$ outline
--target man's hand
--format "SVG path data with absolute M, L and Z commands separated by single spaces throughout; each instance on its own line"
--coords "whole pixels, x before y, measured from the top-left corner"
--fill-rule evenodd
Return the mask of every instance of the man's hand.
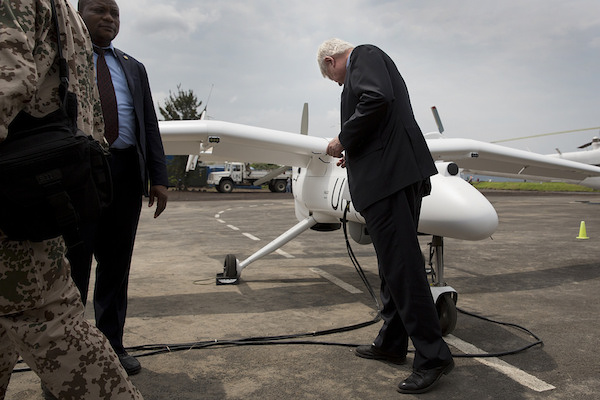
M 154 218 L 157 218 L 165 209 L 167 205 L 168 195 L 168 191 L 166 186 L 158 185 L 154 185 L 150 187 L 149 197 L 149 201 L 148 206 L 152 207 L 154 204 L 155 197 L 157 201 L 157 206 L 154 214 Z
M 344 148 L 338 138 L 338 136 L 330 141 L 327 147 L 326 153 L 331 156 L 339 158 L 342 157 L 342 153 L 344 149 Z
M 337 163 L 337 166 L 344 168 L 346 167 L 346 161 L 345 156 L 343 153 L 344 149 L 343 146 L 337 137 L 329 142 L 326 152 L 329 156 L 340 158 Z

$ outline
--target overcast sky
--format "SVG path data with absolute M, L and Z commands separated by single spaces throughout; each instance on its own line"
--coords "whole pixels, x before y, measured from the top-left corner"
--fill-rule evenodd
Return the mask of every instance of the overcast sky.
M 437 130 L 429 107 L 438 106 L 447 137 L 464 137 L 489 141 L 600 126 L 600 0 L 345 0 L 314 0 L 292 1 L 270 0 L 120 0 L 121 31 L 114 44 L 144 63 L 147 69 L 155 103 L 163 104 L 170 91 L 176 92 L 178 83 L 185 90 L 191 89 L 205 105 L 212 88 L 207 114 L 214 119 L 289 131 L 299 131 L 303 103 L 309 102 L 309 135 L 332 137 L 338 134 L 340 86 L 321 77 L 316 61 L 316 51 L 321 42 L 336 36 L 355 44 L 371 43 L 379 46 L 393 58 L 407 84 L 416 118 L 424 132 Z M 545 153 L 573 150 L 600 134 L 598 130 L 503 143 L 509 146 Z

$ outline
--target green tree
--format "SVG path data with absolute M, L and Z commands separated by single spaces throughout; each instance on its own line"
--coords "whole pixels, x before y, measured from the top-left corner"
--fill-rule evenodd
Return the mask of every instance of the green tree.
M 159 103 L 159 110 L 165 121 L 174 120 L 190 120 L 199 119 L 201 114 L 198 110 L 202 104 L 192 90 L 185 91 L 181 89 L 181 83 L 177 87 L 177 94 L 175 95 L 169 90 L 169 96 L 165 101 L 164 109 Z
M 177 87 L 176 95 L 169 91 L 169 96 L 165 101 L 164 108 L 159 103 L 159 110 L 165 121 L 174 120 L 192 120 L 200 118 L 201 112 L 198 112 L 202 102 L 198 100 L 196 96 L 191 89 L 186 91 L 181 88 L 181 83 Z M 187 174 L 185 170 L 188 157 L 181 155 L 167 158 L 167 168 L 170 186 L 181 187 L 187 187 Z

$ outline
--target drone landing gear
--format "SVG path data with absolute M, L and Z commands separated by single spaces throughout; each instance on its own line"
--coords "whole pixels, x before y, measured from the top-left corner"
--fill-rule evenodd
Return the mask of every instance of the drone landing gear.
M 218 273 L 216 279 L 216 285 L 237 284 L 242 271 L 246 266 L 278 249 L 305 231 L 311 228 L 317 224 L 316 220 L 311 215 L 305 219 L 301 221 L 259 250 L 246 259 L 240 262 L 236 258 L 234 254 L 228 254 L 225 259 L 223 273 Z
M 429 261 L 427 270 L 428 274 L 431 278 L 430 288 L 435 304 L 438 315 L 443 337 L 451 333 L 455 328 L 457 320 L 457 312 L 456 305 L 458 294 L 451 286 L 447 286 L 444 280 L 443 240 L 443 237 L 434 235 L 429 245 Z
M 442 331 L 442 335 L 445 336 L 453 332 L 455 328 L 457 320 L 456 297 L 456 292 L 452 293 L 445 293 L 439 297 L 436 303 L 436 307 L 438 314 L 440 322 L 440 326 Z
M 429 245 L 429 259 L 427 272 L 431 279 L 430 288 L 440 321 L 443 336 L 450 334 L 455 328 L 457 320 L 457 311 L 456 306 L 458 294 L 451 286 L 447 286 L 444 280 L 443 237 L 434 235 Z M 316 224 L 316 222 L 313 217 L 309 217 L 300 222 L 290 229 L 249 257 L 241 262 L 236 259 L 235 255 L 231 254 L 227 255 L 224 262 L 223 272 L 217 274 L 216 281 L 216 285 L 225 285 L 238 284 L 242 269 L 249 264 L 279 248 L 303 232 Z
M 234 254 L 227 254 L 224 263 L 223 273 L 217 273 L 216 282 L 217 285 L 224 285 L 239 284 L 239 277 L 237 273 L 237 266 L 238 262 Z

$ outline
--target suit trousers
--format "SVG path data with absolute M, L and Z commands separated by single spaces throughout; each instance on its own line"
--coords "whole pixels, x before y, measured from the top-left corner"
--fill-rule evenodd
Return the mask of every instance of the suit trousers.
M 110 164 L 113 183 L 113 200 L 110 206 L 103 211 L 99 222 L 96 226 L 83 228 L 85 246 L 69 252 L 68 257 L 72 265 L 72 275 L 85 303 L 87 296 L 90 273 L 92 252 L 97 262 L 94 295 L 94 308 L 97 327 L 102 331 L 118 354 L 124 353 L 123 336 L 127 307 L 128 282 L 133 249 L 141 208 L 143 193 L 137 152 L 135 147 L 123 150 L 111 150 Z
M 364 217 L 377 254 L 379 273 L 381 283 L 380 294 L 383 306 L 381 313 L 384 323 L 374 343 L 375 346 L 396 354 L 406 354 L 408 349 L 409 336 L 415 348 L 413 369 L 428 369 L 437 367 L 448 363 L 452 357 L 447 345 L 442 338 L 439 320 L 430 290 L 425 270 L 424 260 L 417 237 L 418 223 L 425 182 L 423 181 L 408 186 L 369 206 L 361 212 Z

